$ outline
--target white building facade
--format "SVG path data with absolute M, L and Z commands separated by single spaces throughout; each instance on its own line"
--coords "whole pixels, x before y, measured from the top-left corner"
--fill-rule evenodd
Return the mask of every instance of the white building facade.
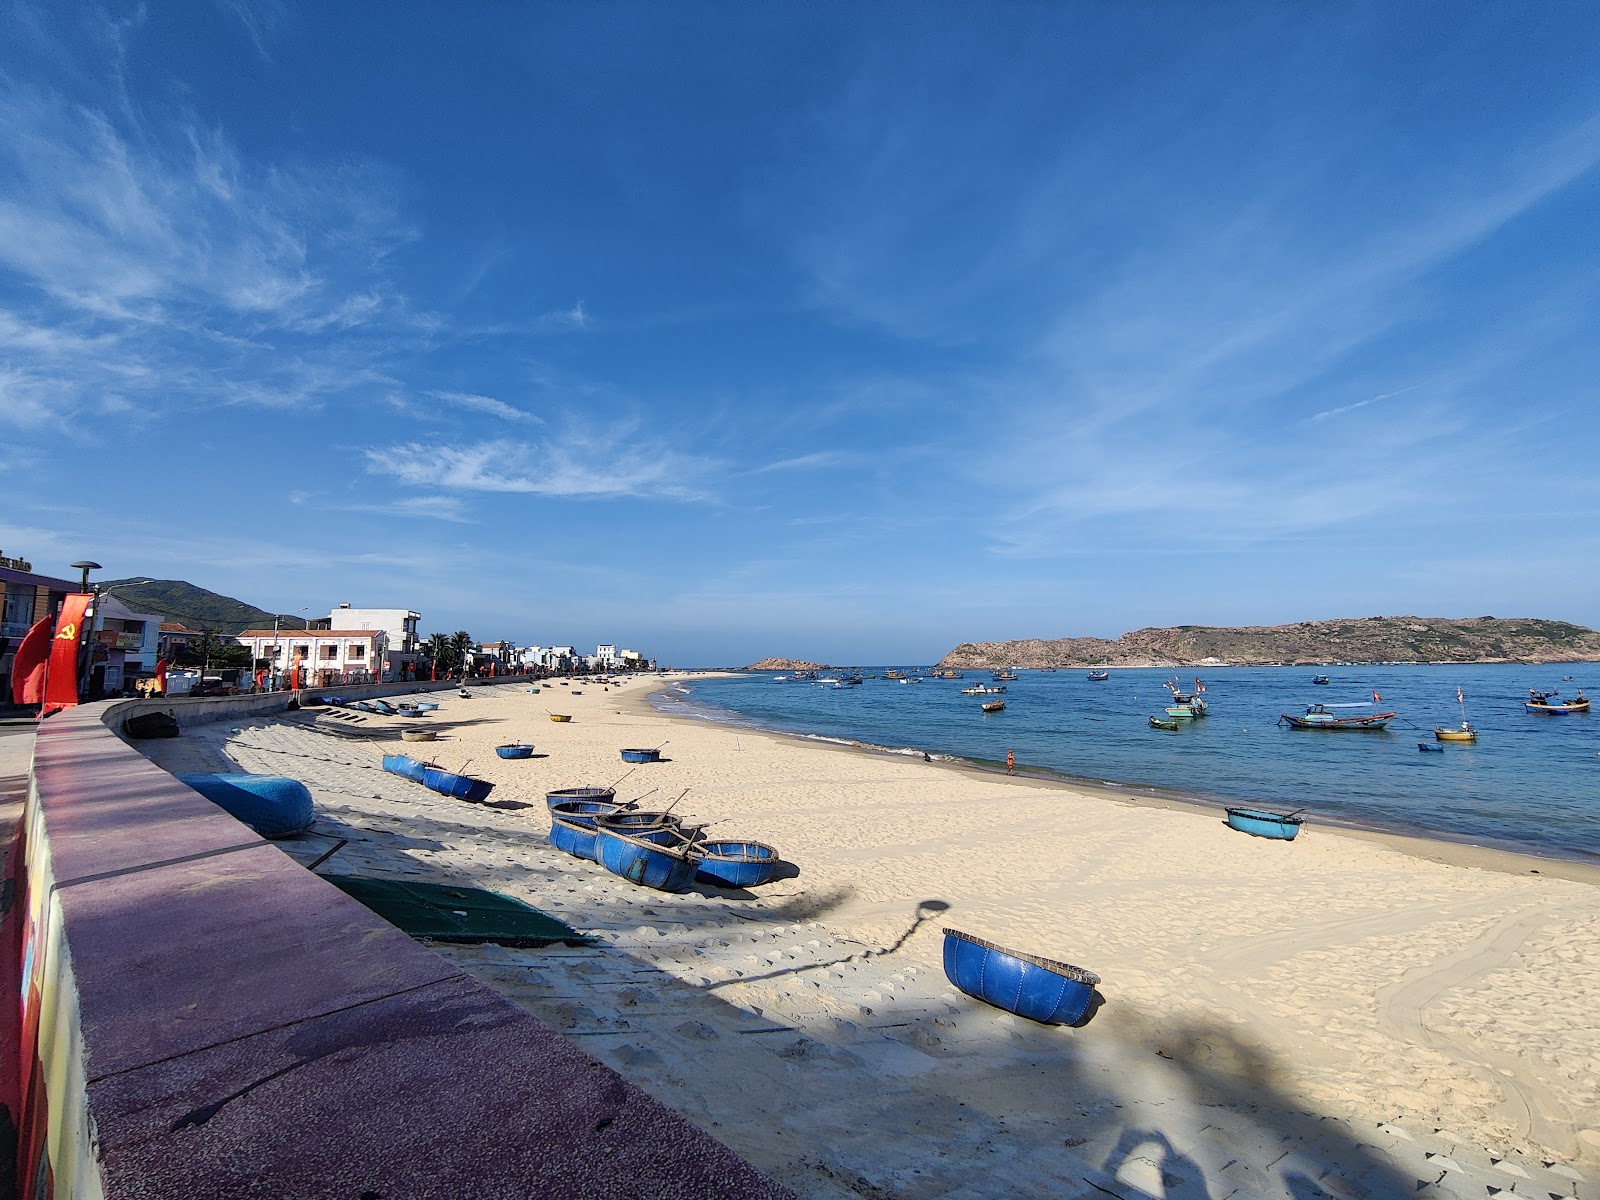
M 381 629 L 247 630 L 234 639 L 250 651 L 253 666 L 268 671 L 270 686 L 285 687 L 292 671 L 297 665 L 302 671 L 301 686 L 329 687 L 344 683 L 381 682 L 388 642 L 387 632 Z
M 357 608 L 347 603 L 343 603 L 329 613 L 329 630 L 380 630 L 386 634 L 387 640 L 382 664 L 376 669 L 382 681 L 394 681 L 414 675 L 419 656 L 420 636 L 419 632 L 420 614 L 409 609 Z

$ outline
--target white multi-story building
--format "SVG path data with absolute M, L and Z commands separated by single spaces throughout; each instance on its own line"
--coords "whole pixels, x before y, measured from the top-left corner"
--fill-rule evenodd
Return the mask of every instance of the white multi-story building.
M 381 630 L 387 634 L 387 647 L 381 668 L 373 668 L 384 681 L 405 678 L 408 666 L 414 672 L 418 658 L 420 613 L 407 609 L 357 608 L 343 602 L 329 614 L 328 629 L 353 630 Z
M 113 693 L 132 688 L 136 680 L 155 673 L 162 618 L 159 614 L 137 613 L 110 594 L 101 594 L 94 603 L 94 624 L 90 652 L 90 696 Z
M 381 678 L 389 636 L 384 629 L 313 629 L 309 630 L 247 630 L 235 639 L 249 650 L 254 664 L 264 664 L 279 687 L 296 665 L 303 671 L 302 686 L 329 687 L 342 683 L 374 682 Z

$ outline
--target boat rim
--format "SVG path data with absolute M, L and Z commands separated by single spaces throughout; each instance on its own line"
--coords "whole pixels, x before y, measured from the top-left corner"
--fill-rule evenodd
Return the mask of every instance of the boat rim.
M 1005 947 L 968 933 L 949 927 L 943 927 L 943 933 L 948 937 L 954 937 L 976 945 L 982 948 L 1004 954 L 1039 967 L 1073 981 L 1093 987 L 1101 983 L 1101 977 L 1094 972 L 1069 964 Z

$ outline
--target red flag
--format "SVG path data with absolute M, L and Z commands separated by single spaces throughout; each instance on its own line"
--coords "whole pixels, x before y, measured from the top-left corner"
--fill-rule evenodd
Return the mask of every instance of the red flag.
M 78 661 L 85 620 L 94 596 L 88 593 L 73 593 L 65 598 L 52 641 L 46 685 L 45 705 L 41 712 L 43 716 L 78 704 Z
M 52 618 L 47 615 L 33 625 L 20 643 L 16 652 L 11 678 L 12 702 L 19 705 L 43 703 L 44 695 L 44 682 L 49 653 Z
M 1372 693 L 1374 704 L 1381 704 L 1382 700 L 1380 695 L 1375 688 Z
M 160 694 L 165 695 L 167 691 L 168 659 L 164 657 L 159 657 L 155 665 L 155 676 Z
M 1196 676 L 1195 683 L 1196 693 L 1203 693 L 1206 689 L 1202 681 Z

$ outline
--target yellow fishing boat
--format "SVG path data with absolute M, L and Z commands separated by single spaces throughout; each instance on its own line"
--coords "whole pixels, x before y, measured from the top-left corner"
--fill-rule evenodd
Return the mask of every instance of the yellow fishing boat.
M 1449 729 L 1436 727 L 1434 731 L 1436 739 L 1440 741 L 1461 742 L 1475 742 L 1477 738 L 1477 731 L 1463 721 L 1462 727 Z

